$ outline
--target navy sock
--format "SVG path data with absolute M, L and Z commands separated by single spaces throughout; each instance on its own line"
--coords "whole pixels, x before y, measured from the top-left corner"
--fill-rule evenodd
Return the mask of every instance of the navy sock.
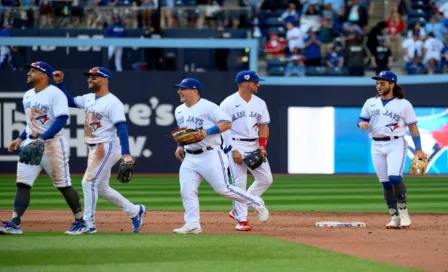
M 16 225 L 20 225 L 21 223 L 21 218 L 27 209 L 29 205 L 30 201 L 30 193 L 31 187 L 25 184 L 21 183 L 17 183 L 17 189 L 15 198 L 14 203 L 14 210 L 12 218 L 12 223 Z

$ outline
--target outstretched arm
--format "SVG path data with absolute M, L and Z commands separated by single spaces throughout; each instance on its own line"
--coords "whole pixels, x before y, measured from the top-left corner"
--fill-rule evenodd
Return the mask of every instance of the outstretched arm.
M 78 107 L 75 102 L 74 99 L 65 87 L 64 82 L 63 84 L 64 75 L 62 71 L 57 71 L 53 72 L 53 77 L 54 81 L 58 84 L 56 86 L 61 90 L 62 90 L 65 95 L 67 98 L 68 102 L 68 106 L 72 108 L 78 108 Z

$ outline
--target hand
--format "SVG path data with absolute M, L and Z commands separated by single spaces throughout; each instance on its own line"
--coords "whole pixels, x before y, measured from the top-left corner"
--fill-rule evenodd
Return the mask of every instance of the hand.
M 122 158 L 125 162 L 133 162 L 134 160 L 134 158 L 129 154 L 124 154 L 123 153 Z
M 8 148 L 8 152 L 12 152 L 18 149 L 20 146 L 22 142 L 22 139 L 18 138 L 16 139 L 10 143 L 9 147 Z
M 233 150 L 232 152 L 232 156 L 233 160 L 236 164 L 241 165 L 243 163 L 243 159 L 241 153 L 237 150 Z
M 185 156 L 184 148 L 181 146 L 177 147 L 177 148 L 175 152 L 175 156 L 178 160 L 183 161 L 183 159 Z
M 57 84 L 62 83 L 64 79 L 64 73 L 61 71 L 54 71 L 53 74 L 53 79 L 56 83 Z
M 360 121 L 359 126 L 361 130 L 365 130 L 369 129 L 369 123 L 367 122 L 361 122 Z
M 202 129 L 199 131 L 203 134 L 202 135 L 203 140 L 208 134 L 207 134 L 206 130 Z
M 419 149 L 420 150 L 416 150 L 415 153 L 415 155 L 419 157 L 421 159 L 426 159 L 426 155 L 423 151 Z
M 260 150 L 263 154 L 266 159 L 267 156 L 267 152 L 265 147 L 264 146 L 260 146 L 259 148 Z

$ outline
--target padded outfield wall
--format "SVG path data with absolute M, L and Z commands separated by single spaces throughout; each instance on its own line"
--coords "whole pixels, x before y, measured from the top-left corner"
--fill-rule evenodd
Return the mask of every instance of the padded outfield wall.
M 370 143 L 367 135 L 356 128 L 356 121 L 362 106 L 366 99 L 376 94 L 373 81 L 358 79 L 360 84 L 354 85 L 353 81 L 332 78 L 304 79 L 300 85 L 278 78 L 268 80 L 260 90 L 259 96 L 266 100 L 271 116 L 271 134 L 268 145 L 270 163 L 274 173 L 322 173 L 359 174 L 374 173 L 370 157 Z M 206 73 L 186 74 L 175 72 L 123 72 L 113 74 L 111 91 L 121 99 L 126 107 L 130 133 L 131 154 L 138 158 L 137 172 L 146 173 L 174 173 L 178 171 L 179 163 L 174 157 L 175 143 L 168 136 L 170 131 L 175 128 L 174 109 L 180 104 L 176 91 L 171 84 L 177 83 L 185 76 L 197 77 L 204 85 L 204 97 L 218 104 L 227 96 L 236 91 L 233 73 Z M 408 98 L 413 104 L 417 112 L 424 150 L 432 155 L 429 173 L 448 174 L 448 102 L 447 83 L 403 84 Z M 7 146 L 24 128 L 24 118 L 21 94 L 29 88 L 26 83 L 26 73 L 1 71 L 0 76 L 1 83 L 0 90 L 0 173 L 14 173 L 18 154 L 7 154 Z M 87 149 L 83 142 L 83 110 L 72 110 L 69 124 L 65 129 L 71 148 L 70 166 L 73 173 L 82 173 L 86 165 Z M 73 95 L 79 95 L 87 92 L 86 78 L 81 75 L 82 70 L 68 70 L 66 74 L 66 86 Z M 412 156 L 412 141 L 410 141 L 407 164 Z M 279 81 L 287 86 L 278 86 Z

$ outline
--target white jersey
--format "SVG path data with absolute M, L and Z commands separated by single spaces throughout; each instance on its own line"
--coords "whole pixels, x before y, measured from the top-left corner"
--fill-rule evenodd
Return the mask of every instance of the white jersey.
M 86 144 L 93 144 L 118 141 L 117 130 L 116 132 L 115 124 L 126 121 L 123 104 L 116 96 L 111 93 L 99 98 L 96 98 L 94 93 L 90 93 L 85 95 L 75 97 L 74 100 L 78 108 L 85 109 L 86 115 L 84 125 L 84 138 Z
M 424 46 L 423 46 L 426 50 L 426 51 L 423 62 L 425 63 L 432 58 L 438 61 L 442 60 L 441 59 L 441 52 L 444 47 L 444 44 L 439 40 L 435 38 L 430 37 L 424 42 Z
M 237 92 L 224 99 L 220 106 L 227 115 L 232 120 L 231 137 L 238 139 L 258 139 L 259 135 L 259 131 L 258 126 L 261 124 L 270 124 L 270 116 L 265 102 L 257 96 L 252 95 L 251 101 L 247 102 L 240 96 L 241 95 Z M 253 142 L 244 142 L 244 143 L 252 145 L 258 145 L 258 140 Z M 243 144 L 243 142 L 235 142 L 233 144 Z
M 384 106 L 380 97 L 375 97 L 367 100 L 362 109 L 361 118 L 369 119 L 369 135 L 372 137 L 397 136 L 405 136 L 408 125 L 417 123 L 417 119 L 413 107 L 410 102 L 405 99 L 400 99 L 396 98 L 390 101 Z
M 178 106 L 175 110 L 175 117 L 179 128 L 185 127 L 193 129 L 207 129 L 214 126 L 220 122 L 231 122 L 230 118 L 226 116 L 219 106 L 212 102 L 203 98 L 201 98 L 194 106 L 189 107 L 184 104 Z M 194 150 L 200 149 L 204 147 L 213 146 L 220 146 L 222 142 L 220 134 L 209 135 L 199 142 L 188 145 L 185 145 L 185 149 Z
M 34 88 L 25 92 L 23 99 L 23 104 L 26 116 L 26 131 L 27 135 L 39 136 L 49 129 L 57 117 L 65 115 L 69 116 L 68 102 L 64 93 L 60 89 L 50 84 L 48 87 L 41 91 L 35 92 Z M 63 129 L 62 129 L 54 135 L 59 137 L 62 133 Z

